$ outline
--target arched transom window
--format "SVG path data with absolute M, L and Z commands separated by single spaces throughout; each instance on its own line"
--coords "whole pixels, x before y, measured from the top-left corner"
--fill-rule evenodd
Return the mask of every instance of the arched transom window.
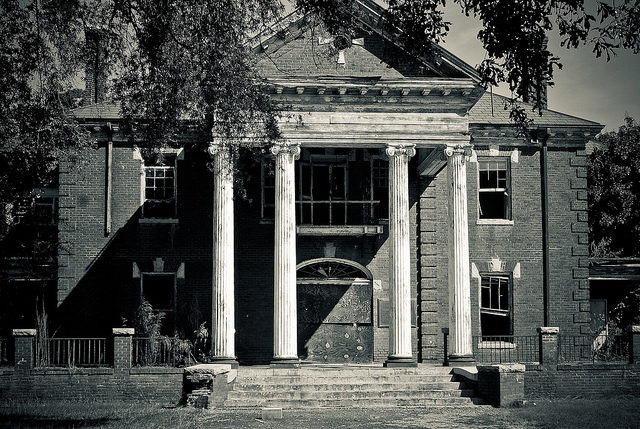
M 304 262 L 298 265 L 297 272 L 297 278 L 298 282 L 310 281 L 335 280 L 354 280 L 358 279 L 371 280 L 372 276 L 368 269 L 361 265 L 352 261 L 330 258 L 320 258 Z

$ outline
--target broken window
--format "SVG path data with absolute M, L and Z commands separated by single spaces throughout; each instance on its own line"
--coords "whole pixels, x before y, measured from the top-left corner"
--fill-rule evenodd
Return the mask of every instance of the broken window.
M 509 163 L 505 158 L 501 160 L 489 160 L 479 161 L 478 165 L 479 171 L 479 219 L 502 219 L 511 220 L 510 178 Z
M 164 165 L 152 166 L 144 166 L 145 177 L 144 194 L 143 217 L 148 218 L 174 218 L 176 215 L 176 179 L 175 156 L 164 156 Z
M 388 218 L 388 163 L 377 150 L 365 149 L 329 149 L 314 148 L 302 150 L 301 159 L 297 162 L 295 170 L 296 196 L 296 222 L 301 225 L 362 225 L 377 224 L 380 220 Z M 275 206 L 274 160 L 266 157 L 262 164 L 262 219 L 273 219 Z
M 511 335 L 510 285 L 510 278 L 507 276 L 483 276 L 481 279 L 481 297 L 480 308 L 481 330 L 483 337 L 492 336 L 507 336 Z

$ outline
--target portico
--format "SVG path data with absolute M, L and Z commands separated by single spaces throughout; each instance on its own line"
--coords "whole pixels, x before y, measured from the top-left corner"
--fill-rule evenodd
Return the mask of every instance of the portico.
M 270 152 L 275 160 L 273 317 L 273 365 L 298 365 L 296 281 L 296 207 L 297 201 L 296 164 L 303 148 L 368 149 L 381 151 L 388 168 L 388 227 L 388 271 L 381 281 L 389 285 L 389 344 L 385 366 L 414 366 L 417 360 L 412 348 L 411 295 L 416 267 L 411 264 L 410 250 L 409 181 L 413 174 L 409 168 L 418 168 L 418 174 L 435 175 L 446 165 L 449 194 L 448 208 L 449 226 L 448 253 L 449 312 L 451 339 L 451 362 L 472 362 L 470 284 L 466 174 L 465 161 L 471 153 L 467 119 L 456 110 L 449 107 L 443 112 L 433 112 L 435 102 L 446 97 L 469 105 L 475 99 L 472 93 L 475 86 L 470 82 L 435 82 L 429 80 L 415 82 L 353 83 L 345 87 L 343 81 L 318 87 L 317 79 L 307 82 L 273 81 L 274 97 L 295 104 L 296 108 L 280 124 L 284 142 L 272 146 Z M 354 224 L 338 228 L 312 225 L 304 228 L 306 234 L 325 239 L 335 234 L 355 231 Z M 233 343 L 233 330 L 226 325 L 216 323 L 213 337 L 225 343 Z M 214 307 L 214 315 L 227 314 L 227 320 L 233 319 L 232 306 L 224 306 L 220 300 Z M 333 111 L 324 110 L 315 97 L 321 92 L 325 102 L 329 101 Z M 233 227 L 228 213 L 218 227 L 222 230 Z M 354 112 L 349 109 L 354 103 L 366 104 Z M 383 109 L 378 106 L 380 98 L 390 104 Z M 215 352 L 230 355 L 231 345 L 224 350 Z M 409 112 L 398 113 L 398 105 Z M 214 238 L 227 236 L 219 231 Z M 417 156 L 416 164 L 409 162 Z

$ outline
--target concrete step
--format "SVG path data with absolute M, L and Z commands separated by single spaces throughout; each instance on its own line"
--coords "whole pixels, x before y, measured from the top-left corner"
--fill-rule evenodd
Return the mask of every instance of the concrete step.
M 473 391 L 464 388 L 464 384 L 457 381 L 451 373 L 451 368 L 426 365 L 421 365 L 416 368 L 385 368 L 378 366 L 322 366 L 314 365 L 297 368 L 249 367 L 240 367 L 233 388 L 223 406 L 241 408 L 264 407 L 297 408 L 342 407 L 416 407 L 439 406 L 471 406 L 482 402 L 473 397 Z
M 360 391 L 382 391 L 405 390 L 417 391 L 438 390 L 457 390 L 463 387 L 463 383 L 449 381 L 424 383 L 382 382 L 367 380 L 363 380 L 359 383 L 310 383 L 290 384 L 272 382 L 266 383 L 236 383 L 234 387 L 235 391 L 281 391 L 285 390 L 306 391 L 349 391 L 353 390 Z
M 228 400 L 253 400 L 257 401 L 270 400 L 298 400 L 302 401 L 315 400 L 356 400 L 360 399 L 364 400 L 369 399 L 431 399 L 450 398 L 469 397 L 473 396 L 473 390 L 440 390 L 418 391 L 403 390 L 387 391 L 289 391 L 229 391 Z
M 360 377 L 364 375 L 368 376 L 381 375 L 443 375 L 451 373 L 451 368 L 439 366 L 421 366 L 414 368 L 386 368 L 378 366 L 350 367 L 351 366 L 338 367 L 332 366 L 328 367 L 316 366 L 293 368 L 277 368 L 266 366 L 254 366 L 250 367 L 240 367 L 237 374 L 250 376 L 263 375 L 277 376 L 292 375 L 309 375 L 329 377 L 334 377 L 335 375 Z
M 250 376 L 242 374 L 237 374 L 236 383 L 257 384 L 296 384 L 300 383 L 305 384 L 358 384 L 366 381 L 378 383 L 414 383 L 418 384 L 454 381 L 454 376 L 449 374 L 435 375 L 386 375 L 382 374 L 370 376 L 364 375 L 359 377 L 350 375 L 344 375 L 334 374 L 333 376 L 305 375 L 279 375 L 275 376 L 265 375 L 254 375 Z
M 286 409 L 313 408 L 349 408 L 356 407 L 360 408 L 399 407 L 456 407 L 482 405 L 483 403 L 481 399 L 464 397 L 451 397 L 447 398 L 389 398 L 381 399 L 377 398 L 355 399 L 326 399 L 308 400 L 302 401 L 298 400 L 266 399 L 258 401 L 254 400 L 235 399 L 226 401 L 223 407 L 237 408 L 276 407 Z

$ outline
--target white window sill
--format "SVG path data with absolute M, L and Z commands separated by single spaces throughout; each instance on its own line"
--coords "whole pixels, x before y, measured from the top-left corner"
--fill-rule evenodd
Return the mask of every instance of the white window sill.
M 513 220 L 505 219 L 477 219 L 476 225 L 485 225 L 504 226 L 511 226 L 515 225 Z
M 179 219 L 175 218 L 140 218 L 138 222 L 141 224 L 177 224 L 179 223 Z
M 482 341 L 478 343 L 478 349 L 516 349 L 516 344 L 510 342 L 500 341 Z

